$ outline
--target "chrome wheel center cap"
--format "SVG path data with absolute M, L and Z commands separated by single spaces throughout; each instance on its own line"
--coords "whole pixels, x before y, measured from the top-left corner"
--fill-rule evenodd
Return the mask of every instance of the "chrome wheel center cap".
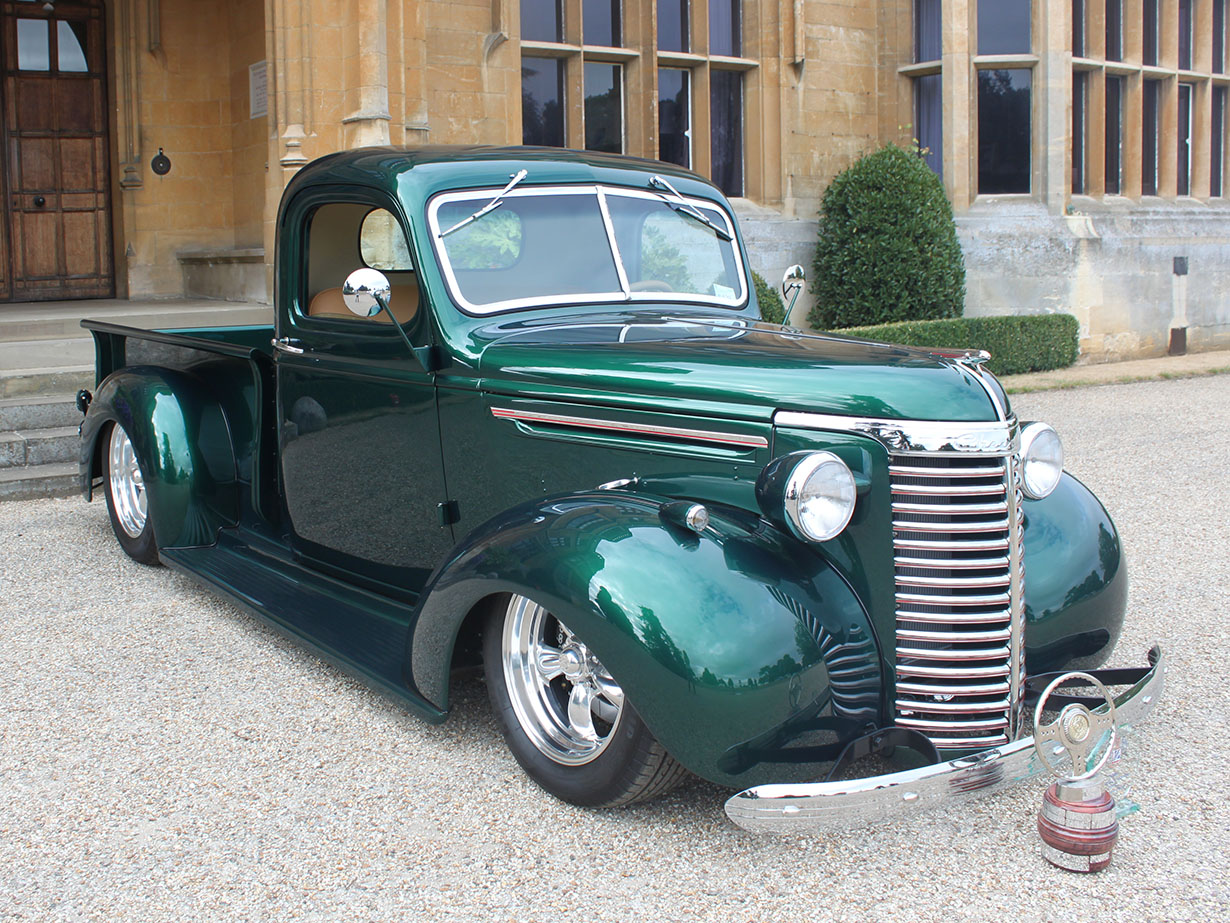
M 582 653 L 571 647 L 561 652 L 560 665 L 565 676 L 571 681 L 575 682 L 583 677 L 588 673 L 586 659 Z

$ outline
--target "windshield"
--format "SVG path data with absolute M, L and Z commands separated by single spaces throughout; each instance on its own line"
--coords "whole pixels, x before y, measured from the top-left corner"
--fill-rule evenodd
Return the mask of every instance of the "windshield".
M 593 186 L 516 188 L 499 198 L 497 206 L 467 222 L 494 197 L 491 189 L 440 194 L 430 202 L 428 213 L 434 247 L 454 298 L 463 309 L 475 314 L 491 314 L 519 308 L 579 302 L 608 303 L 648 301 L 701 303 L 736 308 L 746 303 L 746 277 L 733 240 L 733 223 L 722 208 L 704 199 L 680 197 L 714 226 L 708 226 L 657 192 Z

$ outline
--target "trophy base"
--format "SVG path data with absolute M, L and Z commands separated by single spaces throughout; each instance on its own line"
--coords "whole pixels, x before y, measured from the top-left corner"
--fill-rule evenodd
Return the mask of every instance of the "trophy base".
M 1096 779 L 1079 782 L 1057 782 L 1048 787 L 1037 821 L 1038 831 L 1043 842 L 1042 855 L 1051 864 L 1066 870 L 1086 873 L 1099 871 L 1109 865 L 1118 832 L 1115 801 Z

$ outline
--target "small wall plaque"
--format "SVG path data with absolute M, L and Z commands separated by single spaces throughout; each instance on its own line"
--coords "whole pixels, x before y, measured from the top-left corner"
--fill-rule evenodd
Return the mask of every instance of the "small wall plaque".
M 160 176 L 165 176 L 171 171 L 171 162 L 160 147 L 157 154 L 151 161 L 151 168 L 154 173 Z
M 249 65 L 250 118 L 264 117 L 268 114 L 267 75 L 266 61 L 262 60 Z

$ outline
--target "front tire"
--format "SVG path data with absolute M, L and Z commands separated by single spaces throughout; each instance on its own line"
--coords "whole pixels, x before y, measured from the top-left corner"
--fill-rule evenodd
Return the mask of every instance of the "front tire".
M 158 562 L 158 552 L 149 515 L 148 500 L 144 477 L 130 439 L 120 423 L 112 423 L 104 432 L 103 472 L 107 506 L 112 528 L 120 545 L 129 556 L 140 563 L 153 564 Z
M 548 610 L 523 596 L 500 597 L 488 616 L 484 638 L 484 665 L 489 693 L 495 715 L 511 752 L 532 780 L 563 801 L 586 807 L 612 807 L 646 800 L 670 790 L 687 776 L 685 771 L 656 740 L 624 696 L 622 688 L 576 635 Z

